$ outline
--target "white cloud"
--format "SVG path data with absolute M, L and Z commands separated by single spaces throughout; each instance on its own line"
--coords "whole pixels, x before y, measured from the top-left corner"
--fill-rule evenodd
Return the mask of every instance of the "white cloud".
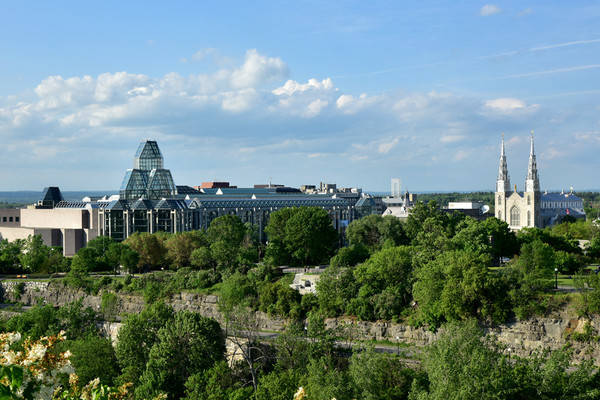
M 254 87 L 268 82 L 285 78 L 289 73 L 287 65 L 279 58 L 264 56 L 258 53 L 256 49 L 247 50 L 244 64 L 240 67 L 234 70 L 231 75 L 231 82 L 233 87 L 243 88 L 250 87 Z
M 257 96 L 256 90 L 252 88 L 248 88 L 240 91 L 234 92 L 228 92 L 223 94 L 222 107 L 225 110 L 235 112 L 239 112 L 244 111 L 250 108 Z
M 306 117 L 313 117 L 318 115 L 321 111 L 324 108 L 328 105 L 328 101 L 323 100 L 319 99 L 315 99 L 317 100 L 312 101 L 307 107 L 305 114 Z
M 377 96 L 369 96 L 364 93 L 357 98 L 351 95 L 344 94 L 338 97 L 336 101 L 336 107 L 340 110 L 346 114 L 353 114 L 367 107 L 372 105 L 381 99 Z
M 392 141 L 379 144 L 378 148 L 378 152 L 382 154 L 386 154 L 390 152 L 399 142 L 399 138 L 397 137 L 392 140 Z
M 491 111 L 496 113 L 505 114 L 510 114 L 526 112 L 533 112 L 539 108 L 539 104 L 534 104 L 528 105 L 522 100 L 515 98 L 499 98 L 485 101 L 484 106 L 484 110 Z
M 465 139 L 465 136 L 463 135 L 445 135 L 441 137 L 440 141 L 443 143 L 452 143 L 461 141 Z
M 501 12 L 501 10 L 498 6 L 491 4 L 485 4 L 480 10 L 480 15 L 483 16 L 490 16 Z
M 309 90 L 329 90 L 334 88 L 332 80 L 329 78 L 319 81 L 313 78 L 308 80 L 307 84 L 302 84 L 296 81 L 292 80 L 288 80 L 284 85 L 273 90 L 272 93 L 276 95 L 286 95 L 290 96 L 298 92 L 305 92 Z
M 494 160 L 500 131 L 506 133 L 512 144 L 533 127 L 556 137 L 569 125 L 568 136 L 575 146 L 598 143 L 597 125 L 586 127 L 574 119 L 573 112 L 556 113 L 521 99 L 509 97 L 485 99 L 453 93 L 388 91 L 376 94 L 351 94 L 335 86 L 330 78 L 314 78 L 301 82 L 287 79 L 288 68 L 283 60 L 248 50 L 242 63 L 210 73 L 183 76 L 174 72 L 158 77 L 127 72 L 104 73 L 97 76 L 66 77 L 52 76 L 41 81 L 32 94 L 4 97 L 0 106 L 0 168 L 10 169 L 8 162 L 44 168 L 49 165 L 58 166 L 54 173 L 70 176 L 78 161 L 85 165 L 91 162 L 90 154 L 107 151 L 107 158 L 97 162 L 107 163 L 130 157 L 129 150 L 141 138 L 151 136 L 182 153 L 196 151 L 206 173 L 222 176 L 244 174 L 271 176 L 273 163 L 298 173 L 297 163 L 304 163 L 302 170 L 318 176 L 311 166 L 330 160 L 340 161 L 331 168 L 360 182 L 359 174 L 381 175 L 382 170 L 395 170 L 418 164 L 425 170 L 434 163 L 461 166 L 456 161 L 488 162 L 481 159 L 482 149 L 493 147 Z M 357 163 L 355 171 L 347 160 L 358 162 L 368 159 L 379 166 L 373 172 Z M 178 159 L 168 162 L 173 171 L 185 176 L 187 168 Z M 77 185 L 101 178 L 94 170 L 87 170 Z M 448 144 L 460 143 L 460 151 L 447 152 Z M 43 160 L 34 156 L 46 147 L 50 148 Z M 560 139 L 550 147 L 563 151 Z M 123 150 L 105 149 L 118 143 Z M 592 120 L 597 124 L 597 111 L 593 110 Z M 583 133 L 573 138 L 573 129 Z M 47 172 L 47 180 L 52 181 L 51 172 Z M 555 115 L 563 117 L 555 123 Z M 547 157 L 558 156 L 549 151 Z M 117 170 L 114 179 L 121 179 Z M 14 174 L 28 174 L 23 170 Z

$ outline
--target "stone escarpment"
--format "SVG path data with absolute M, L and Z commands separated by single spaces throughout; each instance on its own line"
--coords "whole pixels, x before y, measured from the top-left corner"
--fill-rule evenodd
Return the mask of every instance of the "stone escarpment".
M 565 310 L 550 317 L 537 317 L 487 328 L 487 332 L 496 336 L 506 347 L 506 351 L 519 356 L 528 356 L 539 350 L 547 349 L 559 349 L 570 343 L 574 351 L 576 360 L 593 359 L 600 365 L 600 343 L 597 336 L 600 329 L 600 316 L 592 319 L 577 318 Z M 352 318 L 332 318 L 326 320 L 327 326 L 338 331 L 350 341 L 371 340 L 397 342 L 418 347 L 426 346 L 436 340 L 438 334 L 421 327 L 415 327 L 405 324 L 380 321 L 375 322 L 359 321 Z M 102 292 L 97 295 L 90 295 L 82 291 L 66 287 L 59 283 L 38 281 L 19 282 L 13 281 L 4 281 L 0 285 L 4 302 L 19 302 L 25 305 L 33 305 L 39 302 L 56 306 L 62 306 L 80 300 L 84 306 L 88 306 L 97 311 L 101 311 L 102 299 Z M 213 318 L 222 323 L 223 317 L 217 308 L 217 296 L 183 292 L 171 296 L 167 301 L 176 311 L 183 310 L 199 313 L 204 316 Z M 124 293 L 115 293 L 116 297 L 115 322 L 105 322 L 102 329 L 115 340 L 118 331 L 120 316 L 130 313 L 140 313 L 146 305 L 143 297 Z M 273 332 L 284 331 L 286 320 L 258 312 L 260 329 Z M 574 334 L 584 335 L 588 331 L 587 343 L 571 340 Z

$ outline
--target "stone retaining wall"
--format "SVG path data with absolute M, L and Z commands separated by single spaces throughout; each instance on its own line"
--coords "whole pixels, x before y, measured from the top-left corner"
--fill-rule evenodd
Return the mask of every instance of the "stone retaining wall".
M 517 321 L 487 329 L 487 332 L 497 336 L 498 340 L 507 346 L 507 351 L 520 356 L 527 356 L 538 350 L 546 348 L 559 349 L 568 343 L 567 334 L 574 332 L 582 332 L 586 323 L 590 324 L 596 332 L 600 332 L 600 316 L 590 320 L 578 318 L 565 310 L 552 317 L 537 317 L 522 321 Z M 386 322 L 373 322 L 359 321 L 349 318 L 326 319 L 327 327 L 346 332 L 346 336 L 354 340 L 371 340 L 399 342 L 420 347 L 431 344 L 438 335 L 426 329 L 413 327 L 409 325 Z M 0 282 L 0 289 L 5 300 L 13 302 L 20 302 L 25 305 L 34 305 L 39 301 L 57 306 L 61 306 L 80 299 L 84 305 L 100 312 L 102 295 L 95 296 L 54 283 L 35 281 L 25 282 L 23 292 L 19 297 L 14 288 L 18 282 Z M 167 302 L 177 311 L 182 310 L 197 312 L 204 316 L 214 318 L 222 324 L 223 319 L 218 310 L 216 296 L 182 292 L 172 296 Z M 126 294 L 116 293 L 118 299 L 117 314 L 138 313 L 146 306 L 142 297 Z M 600 366 L 600 343 L 596 342 L 589 343 L 571 342 L 578 360 L 594 358 Z M 259 311 L 260 329 L 268 331 L 282 331 L 285 326 L 285 320 L 269 316 Z M 101 328 L 115 341 L 120 324 L 116 322 L 105 322 Z

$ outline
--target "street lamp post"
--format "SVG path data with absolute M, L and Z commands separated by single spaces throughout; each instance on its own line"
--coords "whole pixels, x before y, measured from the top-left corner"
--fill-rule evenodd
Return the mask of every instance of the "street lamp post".
M 555 275 L 555 289 L 558 289 L 558 283 L 557 279 L 558 273 L 558 268 L 556 268 L 554 269 Z

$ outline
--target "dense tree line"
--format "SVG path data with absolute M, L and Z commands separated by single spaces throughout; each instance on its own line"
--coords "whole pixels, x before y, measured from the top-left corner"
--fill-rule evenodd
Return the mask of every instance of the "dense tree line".
M 347 229 L 346 237 L 350 245 L 340 250 L 331 260 L 330 266 L 322 275 L 317 287 L 319 310 L 330 316 L 349 314 L 367 320 L 390 320 L 407 319 L 417 324 L 424 324 L 434 329 L 446 322 L 475 318 L 492 323 L 504 322 L 515 315 L 522 318 L 544 312 L 548 305 L 548 295 L 554 284 L 553 279 L 555 269 L 564 274 L 582 274 L 584 266 L 597 259 L 598 229 L 590 222 L 568 222 L 548 229 L 528 228 L 517 233 L 511 232 L 507 224 L 495 218 L 478 221 L 458 213 L 448 214 L 440 211 L 434 202 L 417 204 L 405 223 L 400 223 L 396 218 L 372 215 L 352 222 Z M 582 250 L 574 236 L 574 232 L 583 232 L 592 240 L 586 250 Z
M 376 352 L 372 345 L 358 345 L 350 349 L 342 349 L 335 344 L 344 338 L 344 332 L 327 329 L 322 318 L 318 313 L 310 314 L 304 326 L 293 322 L 272 342 L 267 343 L 250 334 L 246 336 L 245 346 L 255 350 L 236 361 L 227 363 L 223 330 L 216 321 L 190 312 L 176 312 L 162 302 L 149 306 L 140 313 L 126 316 L 115 346 L 100 336 L 94 322 L 97 317 L 92 310 L 75 303 L 58 309 L 47 306 L 39 306 L 3 322 L 0 327 L 4 332 L 19 331 L 29 340 L 66 330 L 68 340 L 61 344 L 61 352 L 69 348 L 76 373 L 82 381 L 99 378 L 102 383 L 116 386 L 123 382 L 130 382 L 129 399 L 151 399 L 163 393 L 169 399 L 289 400 L 297 393 L 311 400 L 349 400 L 510 399 L 596 399 L 600 394 L 600 375 L 592 360 L 574 365 L 570 348 L 537 352 L 526 358 L 518 357 L 491 336 L 486 336 L 476 321 L 472 319 L 443 326 L 436 341 L 425 348 L 417 363 L 409 367 L 402 355 Z M 244 357 L 251 357 L 254 361 L 248 365 Z M 13 345 L 17 349 L 24 345 L 22 341 Z M 67 376 L 62 376 L 66 386 Z

